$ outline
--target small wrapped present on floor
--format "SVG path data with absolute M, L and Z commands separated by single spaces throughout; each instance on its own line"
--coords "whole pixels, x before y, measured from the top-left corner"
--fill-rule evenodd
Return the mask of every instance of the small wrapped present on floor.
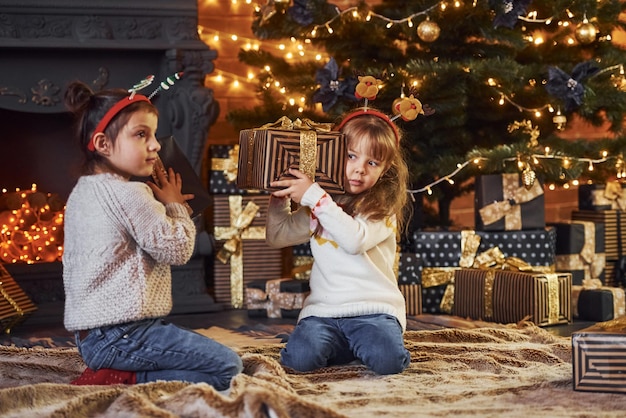
M 461 269 L 454 272 L 454 302 L 452 314 L 466 318 L 501 323 L 516 323 L 526 319 L 540 326 L 566 324 L 572 322 L 571 301 L 572 287 L 570 273 L 549 273 L 491 269 Z
M 281 179 L 293 178 L 287 171 L 291 168 L 298 169 L 323 187 L 328 193 L 335 194 L 345 193 L 344 186 L 344 179 L 347 154 L 345 139 L 343 133 L 331 131 L 331 125 L 317 123 L 307 120 L 302 121 L 298 119 L 293 122 L 284 116 L 276 122 L 258 128 L 241 130 L 239 140 L 239 154 L 237 180 L 237 186 L 242 189 L 277 190 L 270 186 L 270 182 Z
M 609 321 L 598 323 L 590 327 L 572 333 L 573 388 L 577 391 L 604 392 L 626 393 L 626 375 L 625 370 L 626 348 L 626 316 Z
M 505 231 L 539 229 L 545 227 L 545 199 L 542 186 L 538 181 L 534 181 L 530 189 L 523 184 L 519 173 L 506 174 L 481 175 L 476 177 L 475 186 L 475 228 L 480 231 Z
M 288 278 L 280 278 L 282 279 L 262 280 L 258 280 L 247 283 L 245 295 L 245 303 L 249 317 L 286 318 L 297 318 L 303 306 L 304 301 L 310 292 L 309 280 L 296 280 Z
M 37 309 L 35 305 L 4 267 L 0 263 L 0 332 L 10 333 L 12 329 L 24 320 L 29 315 Z
M 568 221 L 551 224 L 556 230 L 556 255 L 555 270 L 561 272 L 568 272 L 572 274 L 572 285 L 582 285 L 583 280 L 597 279 L 604 283 L 604 272 L 606 261 L 604 249 L 604 224 L 585 221 Z
M 626 295 L 623 288 L 603 286 L 601 282 L 597 279 L 589 279 L 583 281 L 583 285 L 572 285 L 572 302 L 573 318 L 578 319 L 597 322 L 602 322 L 621 317 L 626 315 Z

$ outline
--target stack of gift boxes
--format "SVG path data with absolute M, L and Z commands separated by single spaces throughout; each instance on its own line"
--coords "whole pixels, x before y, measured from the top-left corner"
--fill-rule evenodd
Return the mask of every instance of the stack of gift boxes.
M 270 182 L 288 176 L 288 168 L 296 168 L 313 178 L 329 192 L 342 192 L 345 166 L 345 160 L 336 157 L 347 155 L 342 133 L 330 131 L 330 125 L 298 120 L 292 121 L 284 117 L 275 122 L 259 128 L 241 130 L 238 146 L 211 146 L 211 161 L 210 190 L 214 197 L 212 224 L 217 245 L 217 252 L 214 264 L 214 288 L 216 301 L 234 308 L 246 308 L 249 316 L 278 317 L 297 317 L 305 298 L 309 294 L 308 275 L 312 260 L 307 245 L 279 250 L 270 248 L 265 242 L 265 227 L 269 200 Z

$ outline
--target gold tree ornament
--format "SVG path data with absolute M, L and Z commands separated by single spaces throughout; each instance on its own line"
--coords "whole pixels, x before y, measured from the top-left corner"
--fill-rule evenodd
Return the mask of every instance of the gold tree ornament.
M 530 165 L 531 164 L 526 163 L 521 175 L 522 182 L 524 186 L 527 190 L 530 190 L 533 186 L 536 180 L 536 174 L 535 172 Z
M 437 40 L 440 34 L 441 29 L 437 23 L 432 21 L 427 18 L 427 19 L 423 21 L 418 25 L 417 29 L 417 33 L 420 39 L 426 42 L 433 42 Z
M 559 109 L 556 114 L 553 116 L 552 120 L 553 122 L 556 126 L 557 130 L 562 131 L 564 130 L 566 126 L 567 120 L 566 116 L 561 113 Z
M 584 18 L 583 22 L 578 25 L 575 30 L 575 36 L 578 41 L 582 44 L 586 45 L 595 42 L 598 32 L 598 30 L 594 24 L 590 22 L 585 18 Z

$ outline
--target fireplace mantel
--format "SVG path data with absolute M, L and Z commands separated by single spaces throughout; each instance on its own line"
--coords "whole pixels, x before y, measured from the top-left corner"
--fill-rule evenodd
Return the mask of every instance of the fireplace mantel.
M 64 113 L 63 98 L 65 86 L 73 80 L 83 80 L 96 89 L 114 87 L 129 88 L 148 75 L 155 75 L 154 89 L 168 76 L 181 71 L 185 74 L 174 88 L 154 100 L 161 114 L 158 131 L 159 136 L 174 135 L 196 170 L 200 170 L 204 148 L 210 125 L 214 123 L 219 112 L 219 105 L 213 98 L 213 92 L 204 86 L 204 77 L 213 71 L 217 53 L 200 40 L 197 31 L 197 0 L 111 0 L 107 1 L 77 0 L 0 0 L 0 108 L 28 113 Z

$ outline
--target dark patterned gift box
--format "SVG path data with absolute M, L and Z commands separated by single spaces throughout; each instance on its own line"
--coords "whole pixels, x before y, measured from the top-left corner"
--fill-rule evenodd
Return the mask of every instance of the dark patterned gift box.
M 265 226 L 269 196 L 237 196 L 215 195 L 214 200 L 213 222 L 217 253 L 214 265 L 214 282 L 215 298 L 217 302 L 226 304 L 236 308 L 242 308 L 244 303 L 244 291 L 245 283 L 255 280 L 266 279 L 272 279 L 284 276 L 284 252 L 291 249 L 278 249 L 270 248 L 265 242 Z
M 278 122 L 254 129 L 240 131 L 237 186 L 242 189 L 276 190 L 270 186 L 270 182 L 291 177 L 287 170 L 297 168 L 322 186 L 327 192 L 337 194 L 345 192 L 344 187 L 345 164 L 347 156 L 344 134 L 330 130 L 330 125 L 297 120 L 292 122 L 284 116 Z
M 556 230 L 556 251 L 555 270 L 561 272 L 568 272 L 572 274 L 572 285 L 582 285 L 583 280 L 597 279 L 604 283 L 604 271 L 606 260 L 604 246 L 604 224 L 585 221 L 570 221 L 551 224 Z
M 209 176 L 209 193 L 214 194 L 232 195 L 241 194 L 247 194 L 249 191 L 238 188 L 236 184 L 239 149 L 239 145 L 212 145 L 209 149 L 211 165 Z
M 577 391 L 606 392 L 626 393 L 626 317 L 599 323 L 593 326 L 574 332 L 572 336 L 573 389 Z
M 510 174 L 498 174 L 477 176 L 475 182 L 475 228 L 480 231 L 503 231 L 540 229 L 545 227 L 545 213 L 543 188 L 539 181 L 535 181 L 530 189 L 524 186 L 519 173 Z
M 626 297 L 624 289 L 620 288 L 603 286 L 599 280 L 585 280 L 583 285 L 576 285 L 572 286 L 572 309 L 574 318 L 588 321 L 601 322 L 621 317 L 626 315 Z
M 623 183 L 615 181 L 604 184 L 583 184 L 578 187 L 578 208 L 581 210 L 626 210 L 626 190 Z
M 545 228 L 540 230 L 526 231 L 503 231 L 499 232 L 479 231 L 416 231 L 412 237 L 414 254 L 407 250 L 405 257 L 411 253 L 411 262 L 414 267 L 410 275 L 400 275 L 398 284 L 421 284 L 423 313 L 449 313 L 452 305 L 451 295 L 446 292 L 453 276 L 452 272 L 461 267 L 472 267 L 476 261 L 478 254 L 491 257 L 495 254 L 494 248 L 500 250 L 500 257 L 509 258 L 514 257 L 522 260 L 537 269 L 550 270 L 554 269 L 555 255 L 556 233 L 554 228 Z M 409 278 L 412 282 L 404 282 Z M 424 268 L 427 274 L 423 276 Z
M 258 280 L 247 283 L 246 292 L 245 303 L 249 317 L 286 318 L 297 318 L 303 306 L 304 301 L 310 292 L 310 289 L 308 280 L 296 280 L 288 278 L 265 280 Z
M 511 271 L 492 269 L 461 269 L 455 271 L 454 284 L 454 304 L 452 313 L 461 317 L 507 324 L 514 323 L 527 319 L 539 326 L 544 326 L 569 323 L 572 321 L 571 300 L 572 287 L 571 282 L 571 273 L 543 273 Z
M 405 298 L 406 306 L 406 313 L 409 315 L 418 315 L 422 313 L 422 288 L 420 282 L 420 277 L 417 270 L 420 265 L 418 259 L 418 255 L 410 253 L 399 253 L 398 272 L 398 278 L 399 288 Z

